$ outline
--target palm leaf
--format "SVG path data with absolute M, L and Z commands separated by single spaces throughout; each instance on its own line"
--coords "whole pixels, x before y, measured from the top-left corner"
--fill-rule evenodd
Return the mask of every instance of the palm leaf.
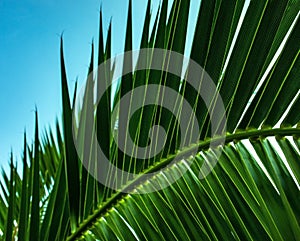
M 190 47 L 191 51 L 190 57 L 209 74 L 218 89 L 209 93 L 212 97 L 208 106 L 199 94 L 205 87 L 203 76 L 197 76 L 197 90 L 184 79 L 168 73 L 170 68 L 168 56 L 163 56 L 162 67 L 167 71 L 149 69 L 155 60 L 150 50 L 147 54 L 146 63 L 139 55 L 136 64 L 146 64 L 149 68 L 136 71 L 132 55 L 125 59 L 123 67 L 129 66 L 132 72 L 121 77 L 114 92 L 109 85 L 115 70 L 115 62 L 104 62 L 111 58 L 111 40 L 112 22 L 109 26 L 105 48 L 101 9 L 99 38 L 98 65 L 104 63 L 106 75 L 97 75 L 94 66 L 94 44 L 92 50 L 87 84 L 84 90 L 84 100 L 81 106 L 77 107 L 78 96 L 75 92 L 71 106 L 61 40 L 61 60 L 63 111 L 63 138 L 58 123 L 55 139 L 50 129 L 40 142 L 36 126 L 35 146 L 28 147 L 25 139 L 22 179 L 16 171 L 16 167 L 12 163 L 10 179 L 4 172 L 1 186 L 3 195 L 0 199 L 0 228 L 8 241 L 16 236 L 24 240 L 297 240 L 300 234 L 300 211 L 299 206 L 300 176 L 299 43 L 298 45 L 300 0 L 266 1 L 239 1 L 203 0 L 200 5 L 192 45 L 186 47 L 186 32 L 190 11 L 189 1 L 173 0 L 168 17 L 168 0 L 163 0 L 157 13 L 152 14 L 150 0 L 147 6 L 140 48 L 154 47 L 175 51 L 182 54 Z M 143 106 L 145 99 L 154 93 L 145 88 L 144 94 L 134 95 L 135 88 L 155 84 L 171 88 L 187 100 L 195 114 L 201 131 L 196 139 L 187 140 L 180 132 L 180 124 L 174 115 L 160 106 Z M 144 147 L 156 139 L 148 133 L 154 124 L 165 128 L 167 141 L 158 155 L 151 158 L 138 158 L 123 152 L 112 138 L 115 134 L 121 142 L 127 142 L 131 138 L 135 144 Z M 219 92 L 226 110 L 227 128 L 224 146 L 218 145 L 223 136 L 213 136 L 210 120 L 210 111 L 214 111 Z M 97 132 L 96 137 L 107 159 L 122 170 L 140 174 L 131 179 L 129 175 L 116 179 L 114 169 L 105 169 L 93 158 L 99 154 L 90 136 L 92 132 Z M 132 1 L 129 2 L 125 42 L 125 51 L 132 51 L 133 31 Z M 105 86 L 105 95 L 95 106 L 92 101 L 94 96 L 93 87 Z M 178 111 L 179 115 L 185 113 L 178 97 L 166 100 L 173 103 L 172 109 Z M 130 94 L 130 103 L 121 104 L 115 120 L 112 115 L 118 103 L 126 94 Z M 141 107 L 129 120 L 128 116 L 132 103 L 142 103 Z M 80 124 L 72 130 L 72 110 L 78 118 Z M 164 103 L 165 93 L 158 91 L 154 96 Z M 184 69 L 180 60 L 175 67 L 185 72 L 185 79 L 190 71 Z M 116 180 L 121 180 L 122 185 L 119 190 L 108 188 L 118 184 Z M 204 164 L 213 170 L 208 176 L 203 171 Z M 106 177 L 106 182 L 101 184 L 96 181 L 99 175 Z M 77 147 L 73 142 L 73 134 L 80 140 Z M 84 149 L 83 155 L 78 155 L 75 148 Z M 196 127 L 190 126 L 189 133 L 196 132 Z M 96 114 L 91 114 L 91 110 L 96 106 Z M 27 167 L 27 156 L 32 166 Z M 155 17 L 151 30 L 151 17 Z M 185 147 L 179 148 L 181 139 Z M 154 148 L 159 148 L 155 142 Z

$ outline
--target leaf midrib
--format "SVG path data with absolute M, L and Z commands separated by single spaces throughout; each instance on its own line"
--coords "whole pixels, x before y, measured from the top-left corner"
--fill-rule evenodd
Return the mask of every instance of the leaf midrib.
M 101 205 L 90 217 L 83 221 L 73 234 L 68 237 L 67 241 L 75 240 L 83 234 L 86 231 L 101 217 L 113 206 L 125 196 L 124 191 L 128 192 L 136 187 L 137 184 L 139 184 L 143 175 L 138 175 L 137 178 L 127 183 L 122 190 L 116 193 L 106 202 Z M 287 128 L 253 129 L 239 131 L 235 133 L 231 134 L 227 134 L 225 137 L 225 144 L 229 143 L 233 141 L 238 141 L 246 139 L 255 138 L 275 136 L 300 136 L 300 128 L 296 127 L 285 127 Z M 214 138 L 205 140 L 198 143 L 190 146 L 174 154 L 170 155 L 166 158 L 145 170 L 140 174 L 149 174 L 162 169 L 172 162 L 175 157 L 176 157 L 175 163 L 192 154 L 196 151 L 199 152 L 209 148 L 211 144 L 216 144 L 223 140 L 225 136 L 219 136 Z

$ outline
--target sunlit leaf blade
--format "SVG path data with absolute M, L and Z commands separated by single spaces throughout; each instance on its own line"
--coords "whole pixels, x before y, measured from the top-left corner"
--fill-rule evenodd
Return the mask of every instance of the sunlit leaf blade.
M 73 98 L 72 104 L 72 108 L 74 108 L 76 99 L 77 91 L 78 83 L 76 80 L 75 84 Z
M 100 76 L 98 72 L 97 79 L 97 86 L 101 85 L 106 91 L 104 95 L 98 104 L 97 109 L 96 121 L 97 129 L 97 138 L 98 142 L 107 158 L 109 158 L 110 140 L 110 128 L 111 96 L 110 90 L 108 84 L 108 79 L 100 79 Z M 102 10 L 100 13 L 99 40 L 98 53 L 98 67 L 103 64 L 105 60 L 110 58 L 111 40 L 111 23 L 110 23 L 107 35 L 107 39 L 106 44 L 107 53 L 105 53 L 104 44 L 103 26 L 102 21 Z M 107 78 L 110 76 L 106 76 Z
M 130 0 L 129 1 L 126 29 L 125 36 L 125 40 L 124 53 L 128 53 L 124 56 L 123 65 L 123 74 L 121 78 L 120 87 L 120 94 L 119 98 L 121 98 L 127 94 L 131 95 L 130 91 L 132 90 L 133 86 L 133 78 L 132 74 L 133 68 L 133 63 L 132 54 L 129 52 L 132 51 L 132 43 L 133 39 L 132 26 L 132 1 Z M 131 107 L 131 97 L 129 102 L 124 101 L 120 102 L 119 114 L 118 119 L 118 133 L 117 137 L 120 144 L 124 146 L 126 151 L 126 145 L 128 136 L 129 129 L 127 129 L 127 125 L 129 121 L 128 118 L 128 111 Z M 119 148 L 118 155 L 118 160 L 116 164 L 119 167 L 123 169 L 128 170 L 131 166 L 130 158 L 127 157 L 125 153 L 123 153 Z M 124 182 L 122 181 L 127 177 L 122 177 L 120 182 Z M 125 70 L 128 70 L 129 73 L 125 73 Z
M 78 156 L 73 142 L 72 127 L 72 112 L 70 103 L 69 94 L 67 83 L 67 79 L 64 61 L 63 46 L 63 41 L 61 37 L 60 55 L 61 59 L 60 58 L 61 64 L 61 76 L 62 92 L 63 114 L 63 126 L 65 153 L 65 166 L 67 174 L 68 198 L 69 205 L 70 209 L 70 213 L 71 227 L 73 231 L 76 228 L 78 220 L 79 214 L 79 195 L 80 191 L 79 178 Z
M 27 158 L 27 148 L 26 133 L 24 133 L 24 139 L 23 168 L 22 187 L 22 191 L 21 196 L 22 194 L 20 209 L 19 223 L 18 240 L 26 240 L 28 220 L 28 216 L 29 210 L 28 211 L 29 204 L 28 206 L 29 200 L 29 194 L 27 190 L 28 186 L 27 181 L 28 183 L 28 178 L 27 176 L 29 172 L 28 173 Z
M 283 124 L 292 125 L 296 125 L 300 118 L 300 113 L 299 109 L 300 103 L 300 95 L 298 95 L 296 100 L 295 101 L 293 105 L 289 111 L 287 115 L 283 121 Z
M 80 218 L 84 219 L 86 212 L 90 212 L 90 208 L 91 204 L 90 197 L 86 201 L 86 196 L 87 188 L 89 188 L 87 184 L 89 179 L 92 178 L 89 173 L 93 170 L 95 163 L 91 158 L 91 145 L 92 141 L 90 137 L 92 136 L 94 129 L 93 103 L 94 98 L 93 91 L 94 82 L 93 78 L 94 70 L 93 64 L 94 60 L 94 45 L 92 42 L 91 56 L 90 63 L 87 76 L 86 85 L 84 91 L 84 97 L 79 118 L 79 127 L 77 133 L 78 144 L 77 147 L 82 154 L 79 158 L 85 165 L 81 167 L 80 173 L 81 179 L 80 202 Z M 89 207 L 86 211 L 88 205 Z
M 66 203 L 67 198 L 66 191 L 66 181 L 65 168 L 63 160 L 61 160 L 56 174 L 56 180 L 53 187 L 50 198 L 45 215 L 41 229 L 41 240 L 56 240 L 57 231 L 61 225 L 62 226 L 67 227 L 67 224 L 62 222 L 64 211 L 65 206 L 61 203 Z
M 300 50 L 297 44 L 300 36 L 299 34 L 300 30 L 300 21 L 298 20 L 285 46 L 281 55 L 277 61 L 268 78 L 265 85 L 263 85 L 257 93 L 250 106 L 239 127 L 242 129 L 248 126 L 259 127 L 262 121 L 261 116 L 266 116 L 264 123 L 266 125 L 274 126 L 282 116 L 300 88 L 300 83 L 297 79 L 299 75 L 299 69 L 300 63 L 299 54 Z
M 39 138 L 38 119 L 38 115 L 36 110 L 35 117 L 35 131 L 34 152 L 34 157 L 31 163 L 32 167 L 32 198 L 31 213 L 30 224 L 30 228 L 29 239 L 32 240 L 39 240 L 40 226 L 40 180 L 39 176 L 40 168 L 40 164 L 39 160 L 40 156 Z
M 5 235 L 5 240 L 7 241 L 11 241 L 13 240 L 14 222 L 14 218 L 13 220 L 14 215 L 15 203 L 15 183 L 14 185 L 15 179 L 15 168 L 13 162 L 13 157 L 11 153 L 10 172 L 10 176 L 9 193 L 10 191 L 8 206 L 7 217 Z
M 134 75 L 134 84 L 133 88 L 136 88 L 147 85 L 148 79 L 148 75 L 149 71 L 144 68 L 145 66 L 149 66 L 151 56 L 151 52 L 146 56 L 139 56 L 137 61 L 136 68 L 138 69 L 142 67 L 139 67 L 143 65 L 143 69 L 135 71 Z M 143 108 L 134 114 L 130 120 L 129 135 L 134 139 L 134 143 L 141 146 L 145 143 L 145 138 L 139 134 L 141 131 L 142 118 L 144 110 Z M 150 14 L 151 1 L 148 1 L 147 7 L 145 15 L 144 25 L 142 35 L 140 46 L 141 49 L 150 47 L 148 42 L 149 40 L 150 24 L 151 12 Z M 140 95 L 134 94 L 132 97 L 132 103 L 144 103 L 145 99 L 146 89 Z M 142 170 L 145 164 L 142 160 L 138 160 L 133 164 L 136 172 L 138 172 Z
M 102 97 L 97 104 L 96 117 L 96 134 L 98 143 L 107 159 L 111 159 L 110 141 L 111 143 L 111 86 L 109 86 L 111 76 L 110 75 L 110 66 L 107 66 L 108 63 L 104 61 L 111 59 L 111 36 L 112 26 L 111 21 L 108 28 L 106 43 L 106 45 L 104 48 L 104 39 L 102 17 L 102 11 L 100 12 L 99 35 L 98 58 L 97 88 L 102 88 L 107 91 L 105 91 Z M 105 200 L 105 188 L 102 184 L 98 183 L 98 192 L 99 200 Z M 99 67 L 104 64 L 105 73 L 103 76 L 99 72 Z M 101 166 L 97 166 L 97 170 L 107 171 L 101 169 Z
M 150 44 L 152 44 L 151 40 L 152 38 L 153 40 L 155 35 L 154 45 L 155 48 L 164 48 L 165 46 L 166 24 L 167 14 L 168 2 L 167 0 L 162 2 L 162 7 L 161 5 L 159 17 L 157 16 L 153 30 L 151 34 Z M 141 118 L 141 124 L 138 142 L 140 146 L 147 146 L 149 141 L 149 133 L 153 120 L 154 122 L 154 117 L 156 109 L 156 108 L 152 106 L 148 106 L 150 107 L 143 108 L 143 110 Z M 161 72 L 156 70 L 149 71 L 149 75 L 147 83 L 150 84 L 159 84 L 161 80 Z M 154 31 L 156 23 L 157 23 L 157 30 L 155 34 L 154 35 Z M 148 93 L 146 93 L 144 98 L 146 99 Z M 150 61 L 150 65 L 151 67 L 151 63 Z M 150 60 L 153 61 L 155 60 Z
M 156 31 L 158 24 L 159 18 L 160 14 L 159 16 L 159 11 L 157 11 L 154 22 L 153 26 L 151 30 L 151 35 L 149 31 L 150 38 L 148 43 L 150 48 L 153 47 L 154 47 L 155 39 L 156 35 Z
M 283 85 L 282 85 L 280 89 L 281 89 L 280 93 L 278 94 L 276 100 L 273 101 L 272 105 L 264 123 L 264 125 L 274 126 L 281 118 L 292 102 L 292 101 L 298 92 L 299 94 L 300 86 L 300 81 L 298 81 L 298 78 L 300 74 L 300 60 L 299 55 L 300 51 L 298 51 L 298 55 L 294 61 L 291 65 L 289 71 L 287 71 L 287 75 L 285 77 L 285 81 Z M 299 105 L 296 104 L 298 103 L 293 103 L 293 106 L 296 112 L 300 109 Z M 294 124 L 296 123 L 294 122 L 290 122 Z
M 259 1 L 251 1 L 238 37 L 236 45 L 234 49 L 226 71 L 224 77 L 223 84 L 220 92 L 227 110 L 227 116 L 228 122 L 227 128 L 230 132 L 234 130 L 247 103 L 255 88 L 259 81 L 260 74 L 262 69 L 265 64 L 266 58 L 273 42 L 273 39 L 276 35 L 279 25 L 289 1 L 283 1 L 279 2 L 269 1 L 265 2 Z M 257 15 L 252 14 L 252 8 L 259 9 Z
M 242 9 L 244 6 L 244 1 L 236 1 L 229 4 L 224 1 L 222 3 L 219 1 L 203 1 L 201 4 L 192 45 L 191 54 L 191 58 L 207 71 L 207 72 L 215 83 L 222 80 L 222 73 L 225 62 L 228 57 L 227 55 L 235 33 L 241 14 Z M 205 83 L 203 83 L 203 77 L 199 75 L 199 82 L 198 87 L 196 90 L 187 83 L 182 90 L 185 98 L 191 105 L 195 111 L 198 120 L 201 133 L 200 138 L 203 139 L 211 131 L 207 128 L 208 122 L 206 114 L 208 106 L 204 102 L 199 94 L 198 94 L 201 88 L 205 90 Z M 212 97 L 216 93 L 211 93 Z

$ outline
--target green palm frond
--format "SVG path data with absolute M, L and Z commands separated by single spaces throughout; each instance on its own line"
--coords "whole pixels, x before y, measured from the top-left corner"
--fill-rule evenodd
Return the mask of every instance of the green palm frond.
M 155 60 L 149 51 L 146 60 L 149 69 L 135 70 L 133 55 L 127 55 L 123 64 L 133 70 L 120 78 L 115 91 L 109 84 L 116 70 L 115 62 L 110 63 L 112 42 L 111 33 L 113 23 L 110 22 L 106 37 L 103 30 L 102 10 L 100 14 L 99 46 L 97 55 L 92 43 L 91 57 L 82 105 L 77 111 L 77 87 L 72 99 L 69 93 L 62 38 L 60 52 L 63 113 L 63 132 L 57 123 L 56 138 L 51 130 L 39 140 L 37 118 L 34 144 L 29 146 L 25 138 L 23 159 L 23 174 L 19 175 L 12 159 L 10 177 L 3 171 L 1 184 L 0 207 L 0 228 L 6 240 L 109 240 L 298 240 L 300 235 L 300 137 L 299 78 L 300 0 L 265 0 L 240 1 L 201 0 L 192 45 L 187 47 L 187 29 L 190 10 L 190 0 L 174 0 L 168 15 L 168 0 L 163 0 L 157 13 L 151 12 L 151 2 L 148 1 L 141 40 L 140 48 L 158 48 L 184 54 L 186 49 L 191 49 L 190 58 L 204 69 L 217 87 L 217 91 L 211 91 L 212 100 L 209 107 L 199 94 L 203 85 L 203 76 L 197 76 L 198 91 L 187 81 L 168 72 L 171 67 L 166 56 L 163 62 L 165 71 L 150 69 Z M 179 122 L 171 112 L 160 106 L 143 106 L 145 99 L 153 93 L 147 90 L 139 95 L 131 94 L 137 87 L 154 85 L 167 86 L 179 94 L 188 102 L 195 114 L 200 131 L 199 135 L 193 142 L 181 135 Z M 113 138 L 115 134 L 120 142 L 126 143 L 130 139 L 139 146 L 146 147 L 153 139 L 149 134 L 152 126 L 162 126 L 166 133 L 166 141 L 158 155 L 150 158 L 137 158 L 122 152 Z M 218 145 L 223 137 L 213 135 L 209 112 L 216 110 L 217 92 L 221 97 L 226 111 L 227 127 L 224 146 Z M 106 157 L 114 166 L 137 175 L 132 179 L 125 175 L 120 178 L 122 185 L 118 190 L 112 189 L 117 179 L 113 169 L 103 169 L 94 158 L 97 151 L 90 136 L 93 132 Z M 132 1 L 129 2 L 124 51 L 131 51 L 133 38 L 132 13 Z M 94 110 L 94 87 L 103 86 L 106 91 Z M 141 107 L 129 120 L 127 110 L 131 108 L 131 103 L 141 103 Z M 95 58 L 98 65 L 104 64 L 106 70 L 104 75 L 96 75 Z M 176 97 L 167 100 L 183 114 L 184 112 Z M 176 66 L 188 77 L 189 73 L 179 61 Z M 130 103 L 117 103 L 130 92 Z M 72 112 L 76 114 L 79 124 L 73 128 Z M 212 169 L 209 175 L 202 173 L 204 164 Z M 106 176 L 105 183 L 97 182 L 98 175 Z M 165 93 L 156 93 L 163 103 Z M 192 125 L 188 131 L 193 134 L 197 129 Z M 143 58 L 138 56 L 137 65 L 142 64 Z M 218 133 L 224 131 L 220 122 Z M 79 144 L 75 145 L 73 135 L 77 138 Z M 184 142 L 184 148 L 179 146 L 180 141 Z M 87 162 L 84 167 L 81 161 Z

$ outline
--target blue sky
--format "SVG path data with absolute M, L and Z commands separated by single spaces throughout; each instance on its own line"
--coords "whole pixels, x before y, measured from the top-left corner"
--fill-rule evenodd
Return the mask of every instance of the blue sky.
M 36 105 L 39 113 L 40 128 L 43 132 L 47 128 L 54 127 L 56 118 L 61 118 L 61 99 L 59 53 L 59 35 L 64 31 L 64 43 L 68 80 L 70 88 L 72 93 L 76 78 L 81 84 L 85 79 L 89 63 L 91 43 L 93 37 L 97 47 L 100 3 L 102 5 L 105 34 L 108 28 L 109 22 L 112 16 L 112 42 L 113 54 L 121 53 L 123 49 L 127 12 L 128 0 L 21 0 L 0 0 L 0 107 L 0 165 L 7 167 L 11 148 L 18 161 L 22 150 L 24 129 L 26 128 L 28 138 L 31 142 L 34 132 L 34 110 Z M 138 49 L 147 0 L 133 0 L 133 28 L 134 36 L 133 48 Z M 192 14 L 191 19 L 195 22 L 200 1 L 196 0 L 191 3 Z M 152 5 L 152 11 L 157 10 L 160 0 L 153 0 Z

